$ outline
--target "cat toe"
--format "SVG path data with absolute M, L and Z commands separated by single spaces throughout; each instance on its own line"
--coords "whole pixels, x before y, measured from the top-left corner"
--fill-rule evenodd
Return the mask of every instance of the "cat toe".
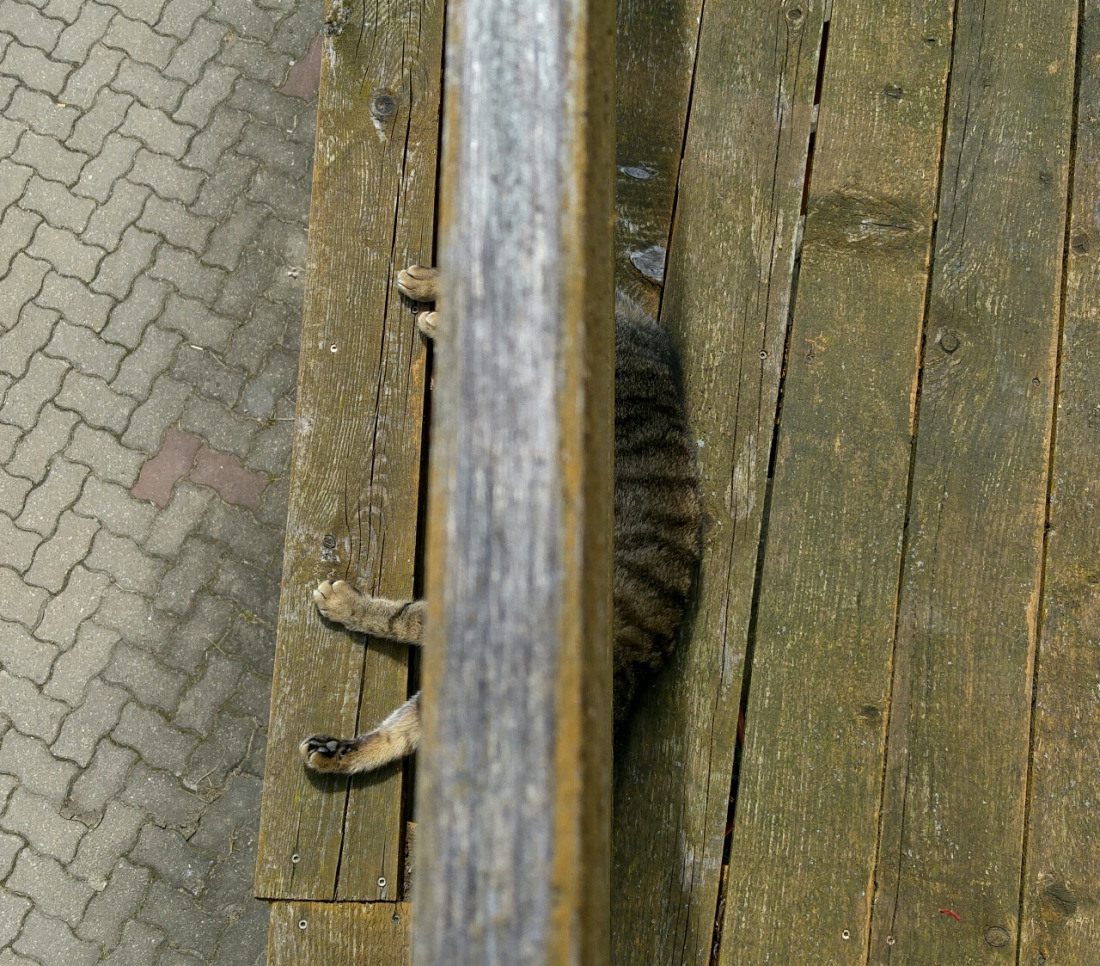
M 313 592 L 313 597 L 315 604 L 322 615 L 330 620 L 342 623 L 346 623 L 351 616 L 355 602 L 358 597 L 358 592 L 342 579 L 334 582 L 322 581 Z
M 398 272 L 397 277 L 397 286 L 402 293 L 414 301 L 423 302 L 435 302 L 438 295 L 438 270 L 414 265 Z
M 303 740 L 299 746 L 299 752 L 306 765 L 310 768 L 317 771 L 339 771 L 341 759 L 347 754 L 348 742 L 326 735 L 313 735 Z
M 429 312 L 422 312 L 417 315 L 417 326 L 421 333 L 427 337 L 434 339 L 438 330 L 439 313 L 435 311 Z

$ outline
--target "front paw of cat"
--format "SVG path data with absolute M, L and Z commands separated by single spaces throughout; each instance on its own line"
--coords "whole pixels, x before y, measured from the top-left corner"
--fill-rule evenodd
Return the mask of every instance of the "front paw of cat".
M 313 591 L 313 599 L 320 613 L 327 619 L 343 624 L 349 623 L 353 615 L 355 606 L 360 595 L 351 585 L 341 579 L 334 582 L 324 581 Z
M 421 312 L 417 315 L 417 326 L 420 332 L 429 339 L 434 339 L 437 332 L 439 317 L 439 313 L 435 311 Z
M 397 273 L 397 287 L 405 295 L 416 302 L 434 302 L 438 299 L 439 274 L 437 269 L 413 265 Z
M 344 760 L 350 750 L 354 747 L 354 743 L 326 735 L 313 735 L 302 741 L 299 746 L 300 755 L 308 768 L 320 772 L 340 772 L 344 770 Z

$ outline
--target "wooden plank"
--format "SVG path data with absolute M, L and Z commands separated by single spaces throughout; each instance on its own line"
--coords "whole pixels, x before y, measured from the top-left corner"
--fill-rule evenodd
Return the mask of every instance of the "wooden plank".
M 642 700 L 623 747 L 617 750 L 612 894 L 613 962 L 625 964 L 709 963 L 718 897 L 743 667 L 785 335 L 823 19 L 823 4 L 784 3 L 707 4 L 705 7 L 661 318 L 682 349 L 690 423 L 698 440 L 706 525 L 696 608 L 687 623 L 676 657 Z
M 1077 124 L 1061 359 L 1058 388 L 1041 633 L 1037 663 L 1020 963 L 1084 963 L 1096 960 L 1100 946 L 1100 919 L 1095 898 L 1100 892 L 1100 839 L 1097 835 L 1097 810 L 1100 805 L 1100 776 L 1096 764 L 1100 733 L 1100 609 L 1097 605 L 1100 546 L 1097 541 L 1100 482 L 1096 467 L 1096 441 L 1100 420 L 1100 337 L 1097 330 L 1097 307 L 1100 303 L 1100 219 L 1100 137 L 1093 107 L 1100 101 L 1100 6 L 1093 0 L 1084 3 L 1078 58 Z
M 951 3 L 863 0 L 833 9 L 826 57 L 761 581 L 722 941 L 720 964 L 767 962 L 778 948 L 790 965 L 862 961 L 869 924 L 896 603 L 928 263 L 930 255 L 951 35 Z
M 424 966 L 608 962 L 608 834 L 610 803 L 610 588 L 612 388 L 611 179 L 613 126 L 610 76 L 614 7 L 608 0 L 457 0 L 448 9 L 448 62 L 440 253 L 445 301 L 433 419 L 424 738 L 418 777 L 418 863 L 414 959 Z
M 656 317 L 664 274 L 689 104 L 702 5 L 702 0 L 619 0 L 616 13 L 616 213 L 614 246 L 617 284 L 645 304 Z
M 1076 5 L 1035 5 L 1017 0 L 962 1 L 958 6 L 937 229 L 899 618 L 880 851 L 870 950 L 872 961 L 903 960 L 907 963 L 1002 963 L 1017 953 L 1031 701 L 1058 329 L 1075 56 Z
M 355 780 L 322 778 L 305 771 L 296 751 L 299 740 L 314 732 L 353 734 L 365 729 L 407 697 L 406 648 L 363 639 L 321 622 L 309 594 L 318 579 L 348 575 L 367 591 L 393 597 L 408 596 L 412 589 L 425 380 L 425 348 L 392 282 L 395 267 L 431 260 L 443 6 L 434 0 L 385 0 L 367 5 L 340 1 L 328 7 L 318 122 L 308 276 L 304 311 L 296 430 L 256 886 L 257 893 L 267 897 L 389 899 L 400 896 L 402 771 L 399 765 Z
M 409 903 L 376 902 L 368 903 L 276 902 L 272 904 L 268 946 L 269 966 L 341 966 L 345 964 L 360 964 L 404 966 L 411 961 L 409 952 L 411 912 Z

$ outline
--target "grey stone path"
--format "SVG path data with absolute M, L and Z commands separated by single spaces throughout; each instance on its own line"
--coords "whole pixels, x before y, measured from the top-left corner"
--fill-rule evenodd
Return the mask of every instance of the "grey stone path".
M 251 896 L 285 509 L 315 110 L 316 62 L 307 57 L 324 13 L 316 0 L 0 0 L 0 964 L 181 966 L 188 963 L 250 964 L 264 961 L 267 908 Z

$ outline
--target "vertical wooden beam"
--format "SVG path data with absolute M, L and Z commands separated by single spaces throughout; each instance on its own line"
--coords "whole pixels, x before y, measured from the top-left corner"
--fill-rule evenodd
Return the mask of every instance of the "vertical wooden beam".
M 1077 4 L 1032 4 L 1022 0 L 959 0 L 956 25 L 903 576 L 901 586 L 880 848 L 870 947 L 870 961 L 917 964 L 1017 962 L 1032 688 L 1048 483 L 1075 69 Z
M 350 781 L 306 772 L 297 752 L 298 741 L 312 733 L 354 734 L 367 729 L 407 697 L 407 647 L 366 639 L 322 622 L 310 597 L 318 579 L 345 576 L 366 591 L 398 598 L 412 594 L 427 353 L 409 309 L 393 286 L 393 272 L 411 262 L 430 262 L 432 251 L 443 19 L 440 0 L 379 0 L 378 4 L 341 0 L 327 4 L 312 201 L 308 273 L 303 317 L 296 425 L 256 882 L 257 894 L 268 898 L 393 900 L 401 897 L 403 780 L 400 765 Z
M 428 572 L 429 630 L 425 660 L 425 734 L 418 781 L 418 863 L 414 958 L 421 966 L 607 962 L 608 881 L 612 347 L 611 257 L 610 253 L 613 5 L 605 0 L 460 0 L 449 5 L 441 250 L 444 298 L 434 413 Z

